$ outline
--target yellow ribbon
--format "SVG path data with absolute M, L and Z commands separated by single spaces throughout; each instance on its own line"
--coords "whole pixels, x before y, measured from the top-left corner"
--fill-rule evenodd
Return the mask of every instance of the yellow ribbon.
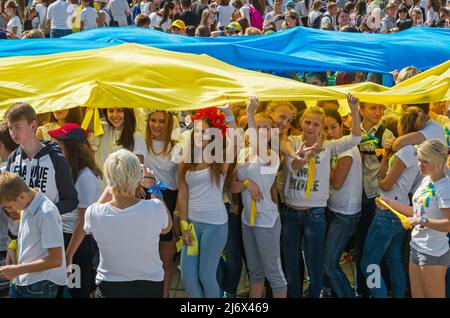
M 187 245 L 187 255 L 190 256 L 197 256 L 198 254 L 198 242 L 194 226 L 192 223 L 188 223 L 187 221 L 183 220 L 180 221 L 180 226 L 182 231 L 190 231 L 190 232 L 192 239 L 192 243 L 191 245 Z
M 250 224 L 251 226 L 255 226 L 255 219 L 258 215 L 257 216 L 256 206 L 256 202 L 253 198 L 251 203 L 250 220 Z
M 305 196 L 306 200 L 310 201 L 310 194 L 312 187 L 314 183 L 315 171 L 315 159 L 313 158 L 309 160 L 308 169 L 308 176 L 306 188 L 305 192 Z
M 255 218 L 259 216 L 258 215 L 256 208 L 256 202 L 253 198 L 251 203 L 250 220 L 250 224 L 251 226 L 255 226 Z M 243 181 L 243 184 L 246 188 L 250 181 L 251 180 L 247 179 Z
M 17 240 L 13 240 L 9 243 L 8 248 L 8 249 L 17 250 L 18 244 L 17 245 Z
M 389 209 L 392 213 L 398 217 L 401 222 L 402 226 L 407 230 L 412 228 L 412 226 L 408 220 L 408 218 L 404 215 L 400 213 L 394 209 L 383 200 L 378 197 L 377 196 L 376 201 L 379 203 Z
M 94 135 L 96 136 L 100 136 L 104 134 L 103 125 L 102 127 L 99 111 L 99 109 L 95 107 L 88 107 L 83 121 L 81 127 L 86 130 L 88 130 L 88 128 L 91 122 L 92 118 L 93 116 L 94 118 Z

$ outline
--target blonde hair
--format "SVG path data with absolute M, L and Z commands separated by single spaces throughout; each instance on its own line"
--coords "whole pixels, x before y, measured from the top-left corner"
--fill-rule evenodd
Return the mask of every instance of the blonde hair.
M 403 68 L 398 74 L 395 83 L 395 84 L 399 84 L 404 81 L 420 73 L 419 69 L 418 71 L 414 66 L 410 66 Z
M 423 110 L 417 107 L 409 107 L 400 117 L 398 124 L 398 132 L 401 136 L 411 132 L 415 132 L 420 130 L 424 128 L 426 124 L 429 119 L 428 115 L 425 114 Z
M 293 113 L 293 116 L 291 117 L 294 117 L 296 113 L 296 109 L 292 103 L 288 101 L 272 101 L 268 103 L 266 107 L 265 113 L 269 114 L 275 111 L 277 108 L 282 107 L 287 107 L 291 109 Z
M 319 10 L 321 8 L 322 2 L 321 0 L 315 0 L 313 3 L 313 10 Z
M 253 27 L 248 27 L 247 29 L 246 27 L 245 35 L 262 35 L 262 31 L 257 28 Z
M 142 179 L 142 172 L 140 162 L 137 156 L 133 153 L 125 149 L 121 149 L 108 156 L 104 164 L 103 168 L 107 183 L 112 189 L 114 191 L 121 193 L 125 193 L 134 192 Z
M 315 106 L 316 107 L 307 108 L 300 119 L 300 123 L 303 121 L 306 116 L 311 114 L 318 115 L 321 117 L 322 123 L 324 122 L 326 116 L 324 111 L 322 108 Z
M 432 140 L 427 140 L 421 143 L 420 145 L 416 146 L 416 148 L 418 159 L 422 158 L 426 158 L 429 163 L 436 165 L 441 165 L 445 166 L 447 161 L 448 151 L 448 146 L 443 143 L 437 139 L 430 139 Z
M 19 175 L 11 172 L 6 171 L 6 172 L 0 174 L 0 203 L 12 201 L 16 201 L 20 194 L 24 192 L 28 192 L 30 189 Z

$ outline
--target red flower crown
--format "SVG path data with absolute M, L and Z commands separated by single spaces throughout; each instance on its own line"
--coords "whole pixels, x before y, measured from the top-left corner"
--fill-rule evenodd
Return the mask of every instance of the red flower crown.
M 222 134 L 222 136 L 225 136 L 226 132 L 227 126 L 225 122 L 225 115 L 219 111 L 216 107 L 211 107 L 207 108 L 201 109 L 195 112 L 194 121 L 197 120 L 203 120 L 208 123 L 209 126 L 218 128 Z

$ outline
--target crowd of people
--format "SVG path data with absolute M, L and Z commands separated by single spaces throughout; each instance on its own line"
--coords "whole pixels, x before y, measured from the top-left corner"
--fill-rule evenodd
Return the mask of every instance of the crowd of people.
M 251 298 L 340 297 L 445 297 L 449 279 L 450 254 L 448 234 L 450 227 L 450 158 L 449 154 L 450 123 L 450 105 L 448 101 L 421 104 L 385 105 L 362 102 L 348 95 L 349 113 L 336 101 L 319 101 L 313 108 L 300 101 L 259 102 L 254 96 L 248 102 L 183 112 L 108 107 L 102 114 L 103 135 L 98 136 L 81 126 L 84 110 L 80 107 L 38 115 L 30 104 L 16 103 L 8 109 L 0 126 L 0 154 L 2 165 L 0 176 L 0 249 L 5 265 L 0 268 L 1 292 L 12 297 L 93 297 L 94 290 L 96 297 L 169 297 L 177 251 L 181 252 L 180 265 L 181 279 L 188 297 L 236 298 L 242 270 L 249 276 Z M 356 262 L 355 286 L 351 285 L 340 264 L 345 253 L 352 254 Z M 305 81 L 319 85 L 328 79 L 322 73 L 304 73 Z M 413 67 L 399 71 L 397 83 L 415 74 Z M 411 230 L 390 209 L 403 215 Z M 375 273 L 380 284 L 370 283 Z M 303 291 L 304 281 L 308 281 L 307 291 Z
M 344 32 L 385 33 L 399 32 L 414 26 L 449 28 L 450 14 L 450 0 L 339 0 L 335 2 L 324 0 L 273 0 L 269 2 L 265 0 L 198 0 L 194 3 L 190 0 L 145 0 L 141 1 L 109 0 L 0 0 L 0 35 L 11 39 L 45 37 L 61 37 L 72 33 L 99 27 L 135 26 L 154 29 L 175 34 L 204 37 L 269 34 L 300 26 Z
M 248 102 L 181 112 L 110 107 L 101 112 L 103 134 L 97 137 L 92 126 L 81 128 L 86 109 L 79 107 L 38 115 L 31 104 L 16 103 L 6 111 L 0 127 L 0 295 L 16 298 L 45 297 L 105 298 L 124 297 L 169 297 L 175 261 L 179 252 L 181 279 L 188 297 L 235 298 L 243 270 L 250 279 L 250 298 L 387 297 L 443 297 L 450 295 L 450 251 L 449 247 L 450 217 L 450 101 L 415 104 L 384 105 L 364 102 L 349 94 L 347 108 L 336 100 L 322 100 L 308 107 L 303 101 L 260 101 L 250 96 Z M 292 1 L 221 0 L 217 2 L 183 0 L 143 1 L 110 0 L 32 1 L 0 0 L 0 34 L 10 39 L 45 37 L 57 38 L 86 29 L 134 25 L 176 34 L 205 37 L 268 34 L 299 26 L 346 32 L 393 33 L 415 26 L 449 27 L 449 1 L 440 0 Z M 368 81 L 382 84 L 381 74 L 360 72 L 273 72 L 312 85 L 322 86 L 343 85 Z M 352 255 L 356 265 L 355 285 L 351 284 L 340 264 L 344 255 Z M 411 66 L 392 73 L 396 85 L 416 75 L 419 71 Z

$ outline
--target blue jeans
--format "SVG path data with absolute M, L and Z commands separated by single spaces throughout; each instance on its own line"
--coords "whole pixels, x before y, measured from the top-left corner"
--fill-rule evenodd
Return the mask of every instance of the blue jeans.
M 51 29 L 50 37 L 53 38 L 60 38 L 73 33 L 71 29 Z
M 368 199 L 364 191 L 363 190 L 361 216 L 357 226 L 355 237 L 355 253 L 356 275 L 355 283 L 357 292 L 358 295 L 367 298 L 370 296 L 370 292 L 367 287 L 364 275 L 361 270 L 361 260 L 363 253 L 365 242 L 369 228 L 373 220 L 375 213 L 376 206 L 375 202 L 375 198 Z
M 224 251 L 224 257 L 221 257 L 218 268 L 218 278 L 220 289 L 226 293 L 227 297 L 235 298 L 241 275 L 243 262 L 240 251 L 242 242 L 241 215 L 232 213 L 230 204 L 225 204 L 228 212 L 228 236 L 226 245 Z
M 216 225 L 196 222 L 193 222 L 198 242 L 198 256 L 188 256 L 186 244 L 183 246 L 181 254 L 181 276 L 183 284 L 189 298 L 220 298 L 220 291 L 217 279 L 217 270 L 221 254 L 227 242 L 228 228 L 228 224 Z
M 380 265 L 383 257 L 386 263 L 390 278 L 392 291 L 395 298 L 404 298 L 406 293 L 407 284 L 405 272 L 402 260 L 402 250 L 405 233 L 400 221 L 394 214 L 388 211 L 382 211 L 377 208 L 375 216 L 368 232 L 361 261 L 361 270 L 368 282 L 373 278 L 380 283 L 379 287 L 373 287 L 369 286 L 371 294 L 375 298 L 385 298 L 388 296 L 385 282 L 381 274 L 381 270 L 378 277 L 373 277 L 372 272 L 369 267 L 371 265 Z
M 52 282 L 47 280 L 45 281 L 41 281 L 30 285 L 24 286 L 19 286 L 12 284 L 9 290 L 9 298 L 55 298 L 58 290 L 58 286 Z
M 355 294 L 348 280 L 339 263 L 342 253 L 346 247 L 351 236 L 355 230 L 360 218 L 361 212 L 353 215 L 346 215 L 330 211 L 329 218 L 328 230 L 325 242 L 324 263 L 324 272 L 336 296 L 340 298 L 354 298 Z
M 310 279 L 310 283 L 308 289 L 308 298 L 319 298 L 323 282 L 323 260 L 325 233 L 326 229 L 325 208 L 312 208 L 307 210 L 301 211 L 290 208 L 286 208 L 282 218 L 281 242 L 285 273 L 288 284 L 288 297 L 293 298 L 298 298 L 302 297 L 302 291 L 303 281 L 300 280 L 299 268 L 302 261 L 302 244 L 304 243 L 306 265 Z

